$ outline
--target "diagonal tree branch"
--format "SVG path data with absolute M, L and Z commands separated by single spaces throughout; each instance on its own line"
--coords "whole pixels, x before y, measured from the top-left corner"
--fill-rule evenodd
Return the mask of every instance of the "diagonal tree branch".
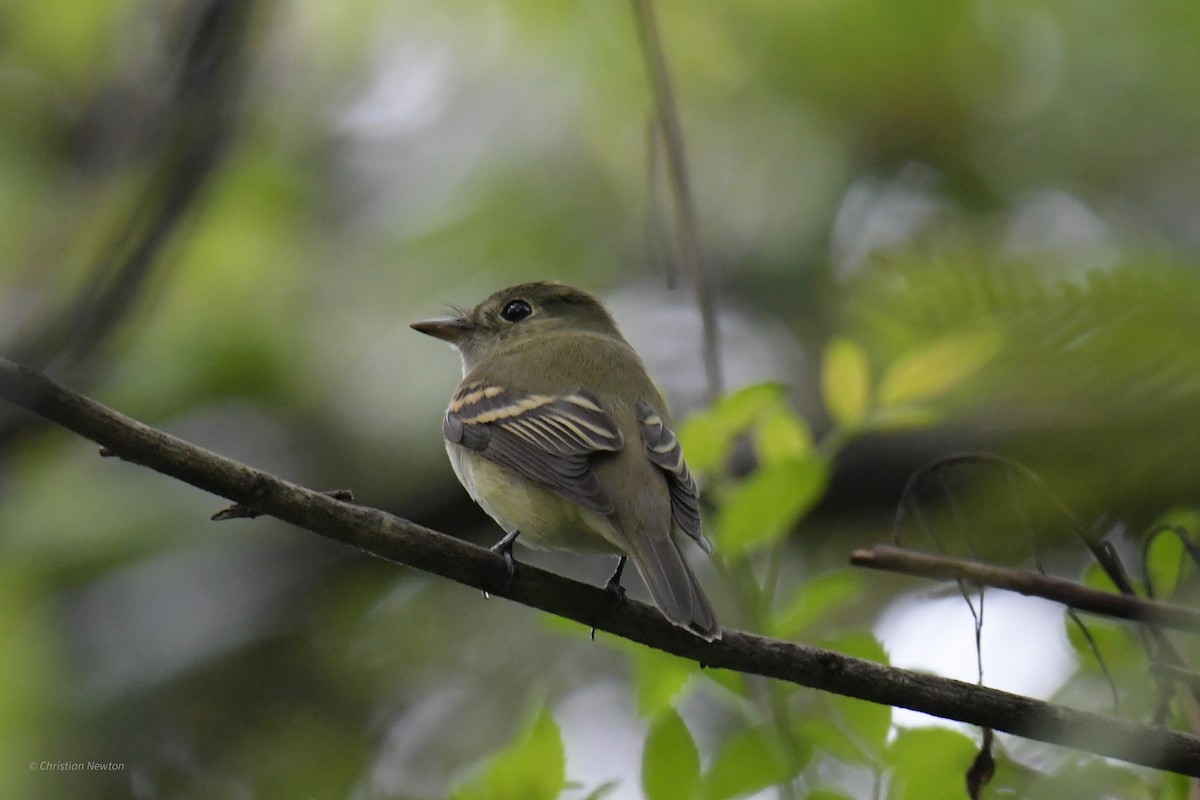
M 298 526 L 397 563 L 414 567 L 709 666 L 765 676 L 875 702 L 909 709 L 1192 776 L 1200 776 L 1200 738 L 1169 729 L 1072 709 L 964 682 L 879 664 L 830 651 L 727 629 L 720 640 L 708 643 L 670 624 L 654 609 L 642 603 L 618 600 L 610 592 L 521 564 L 508 583 L 503 558 L 486 550 L 375 509 L 345 503 L 236 462 L 138 422 L 63 387 L 30 369 L 0 358 L 0 397 L 96 442 L 115 455 Z
M 946 580 L 966 580 L 976 584 L 1009 590 L 1058 602 L 1073 609 L 1132 621 L 1153 624 L 1190 632 L 1200 632 L 1200 611 L 1184 606 L 1145 599 L 1139 596 L 1102 591 L 1068 580 L 1030 571 L 1005 568 L 887 545 L 878 545 L 871 548 L 855 550 L 850 557 L 851 563 L 858 566 L 921 577 Z

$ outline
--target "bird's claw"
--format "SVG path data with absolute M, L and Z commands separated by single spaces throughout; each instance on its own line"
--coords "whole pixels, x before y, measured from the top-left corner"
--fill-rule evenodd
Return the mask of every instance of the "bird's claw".
M 624 600 L 626 596 L 626 592 L 624 588 L 620 583 L 623 571 L 627 560 L 627 556 L 621 556 L 614 572 L 604 586 L 605 591 L 610 592 L 616 596 L 619 600 Z
M 519 534 L 519 531 L 514 531 L 507 534 L 498 542 L 489 549 L 503 557 L 506 569 L 506 576 L 504 588 L 508 587 L 514 577 L 516 561 L 512 551 L 514 543 Z

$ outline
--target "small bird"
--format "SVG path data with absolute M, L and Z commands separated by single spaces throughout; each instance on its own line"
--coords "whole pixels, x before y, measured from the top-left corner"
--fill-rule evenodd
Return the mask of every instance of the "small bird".
M 506 532 L 495 548 L 513 569 L 512 547 L 518 536 L 528 546 L 620 555 L 618 567 L 606 587 L 621 592 L 620 577 L 628 556 L 632 560 L 665 618 L 709 641 L 719 639 L 721 630 L 710 604 L 680 550 L 674 534 L 679 530 L 712 553 L 702 533 L 697 489 L 670 424 L 665 405 L 640 360 L 600 301 L 586 292 L 555 282 L 532 282 L 503 289 L 453 318 L 412 323 L 412 329 L 451 343 L 461 355 L 464 379 L 452 396 L 442 427 L 452 468 L 470 495 Z

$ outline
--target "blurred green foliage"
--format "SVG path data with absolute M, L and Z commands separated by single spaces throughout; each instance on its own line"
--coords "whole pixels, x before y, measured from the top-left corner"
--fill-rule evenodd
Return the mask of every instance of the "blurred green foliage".
M 1192 0 L 1131 4 L 1029 0 L 660 3 L 708 255 L 718 282 L 731 392 L 704 408 L 687 292 L 658 292 L 669 244 L 665 189 L 646 152 L 649 95 L 628 7 L 623 3 L 312 2 L 256 4 L 236 98 L 192 129 L 227 126 L 231 141 L 133 293 L 83 358 L 46 359 L 55 375 L 127 413 L 223 453 L 319 488 L 352 487 L 358 500 L 490 544 L 496 533 L 452 479 L 437 422 L 458 373 L 453 357 L 410 334 L 405 323 L 524 279 L 555 278 L 611 294 L 618 318 L 672 399 L 689 464 L 705 481 L 706 521 L 718 550 L 712 565 L 697 564 L 726 624 L 887 660 L 875 623 L 906 584 L 847 569 L 848 550 L 886 538 L 908 475 L 935 454 L 987 446 L 1028 462 L 1091 533 L 1112 535 L 1141 589 L 1180 603 L 1196 602 L 1196 570 L 1179 532 L 1194 536 L 1200 376 L 1198 247 L 1200 243 L 1200 6 Z M 0 435 L 0 796 L 27 798 L 210 798 L 665 797 L 736 798 L 760 792 L 821 799 L 957 796 L 976 746 L 973 732 L 897 728 L 891 709 L 757 681 L 606 639 L 337 548 L 269 521 L 207 523 L 219 501 L 126 464 L 100 460 L 87 442 L 0 416 Z M 0 343 L 69 335 L 54 314 L 96 293 L 156 192 L 155 167 L 175 157 L 165 121 L 202 1 L 194 0 L 39 0 L 0 7 Z M 1093 585 L 1113 586 L 1088 560 L 1059 504 L 1000 469 L 950 476 L 920 495 L 924 524 L 898 530 L 905 542 L 1027 564 L 1034 556 Z M 1127 626 L 1088 620 L 1087 633 L 1063 619 L 1077 665 L 1054 699 L 1089 708 L 1149 719 L 1163 704 L 1141 636 Z M 1184 781 L 1073 754 L 1049 758 L 1002 739 L 989 797 L 1185 797 Z M 541 564 L 599 583 L 610 565 L 540 554 Z M 1165 722 L 1184 725 L 1188 701 L 1171 698 Z M 121 764 L 115 771 L 47 767 L 92 761 Z

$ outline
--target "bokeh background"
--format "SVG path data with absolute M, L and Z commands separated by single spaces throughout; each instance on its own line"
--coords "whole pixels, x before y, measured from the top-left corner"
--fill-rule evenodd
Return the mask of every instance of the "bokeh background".
M 674 276 L 669 192 L 649 143 L 651 98 L 628 4 L 519 1 L 45 0 L 0 6 L 0 349 L 141 420 L 314 489 L 352 488 L 357 500 L 486 544 L 499 535 L 456 484 L 441 447 L 440 415 L 460 369 L 452 352 L 407 327 L 520 280 L 562 279 L 603 295 L 682 419 L 705 406 L 698 317 L 686 278 Z M 1090 528 L 1134 552 L 1137 532 L 1175 504 L 1194 502 L 1200 287 L 1200 6 L 1192 0 L 1116 4 L 1082 0 L 878 0 L 661 3 L 657 6 L 682 116 L 706 253 L 720 305 L 723 363 L 729 388 L 775 379 L 818 437 L 831 426 L 817 386 L 826 341 L 837 335 L 860 343 L 877 373 L 913 348 L 984 320 L 1004 334 L 1000 358 L 923 424 L 853 437 L 822 502 L 790 536 L 785 579 L 792 588 L 843 565 L 851 548 L 887 539 L 906 477 L 934 455 L 980 446 L 1026 459 Z M 95 446 L 0 408 L 0 785 L 6 798 L 441 798 L 542 703 L 562 726 L 575 799 L 612 780 L 611 798 L 637 798 L 642 736 L 629 654 L 502 601 L 361 555 L 270 520 L 209 523 L 221 500 L 131 465 L 98 458 Z M 897 662 L 974 678 L 971 621 L 960 600 L 915 581 L 872 577 L 810 639 L 874 629 Z M 1076 578 L 1088 560 L 1054 512 L 1018 504 L 983 469 L 955 477 L 954 488 L 985 555 L 1020 562 L 1031 554 L 1020 528 L 1042 538 L 1046 560 Z M 1048 698 L 1082 665 L 1058 610 L 994 602 L 996 678 Z M 729 710 L 699 691 L 684 711 L 703 752 L 714 747 Z M 612 567 L 602 560 L 525 554 L 562 572 L 599 583 Z M 114 773 L 30 770 L 29 762 L 120 762 Z M 1093 677 L 1071 689 L 1071 701 L 1108 710 L 1108 691 Z M 857 776 L 825 770 L 853 795 Z M 721 607 L 719 575 L 701 567 Z

